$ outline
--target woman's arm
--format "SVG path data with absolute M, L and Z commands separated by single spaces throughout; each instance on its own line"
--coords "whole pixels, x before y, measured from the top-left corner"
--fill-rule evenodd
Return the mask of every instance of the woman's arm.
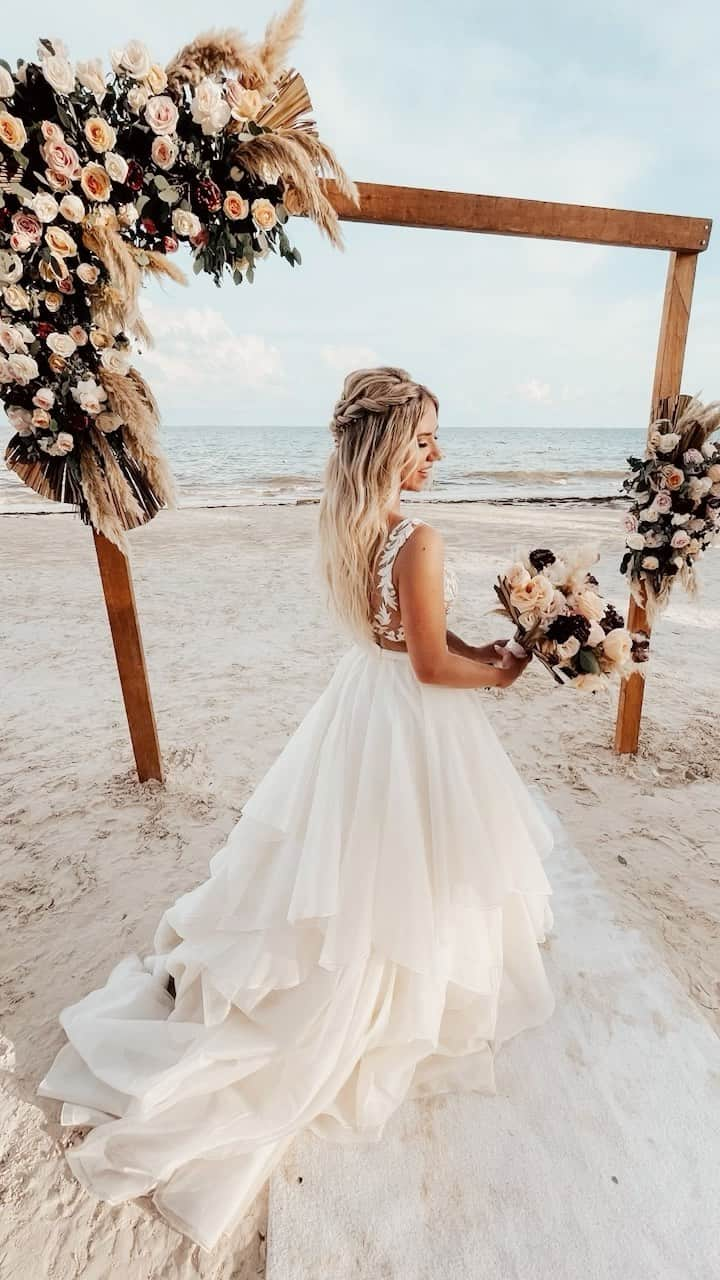
M 528 659 L 517 659 L 508 654 L 499 666 L 464 655 L 470 646 L 455 638 L 463 647 L 464 653 L 453 652 L 448 643 L 444 595 L 444 541 L 440 532 L 431 526 L 422 524 L 412 533 L 398 554 L 396 562 L 398 594 L 407 648 L 415 673 L 421 682 L 462 688 L 505 687 L 512 683 L 526 666 Z M 499 656 L 492 654 L 496 663 Z
M 503 645 L 507 642 L 505 637 L 485 645 L 477 646 L 470 645 L 463 641 L 460 637 L 448 630 L 445 635 L 449 652 L 477 661 L 488 663 L 495 663 L 499 660 L 494 645 Z

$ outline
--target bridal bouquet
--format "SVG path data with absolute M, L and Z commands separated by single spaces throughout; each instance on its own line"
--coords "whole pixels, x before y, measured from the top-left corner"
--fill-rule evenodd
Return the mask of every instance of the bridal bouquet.
M 497 612 L 509 617 L 516 625 L 514 642 L 539 659 L 558 683 L 571 683 L 575 689 L 594 691 L 607 685 L 613 676 L 626 676 L 648 657 L 649 638 L 642 632 L 630 634 L 617 610 L 599 594 L 597 578 L 588 570 L 600 557 L 594 548 L 581 547 L 560 557 L 548 549 L 538 548 L 519 558 L 497 581 L 494 588 L 500 602 Z
M 720 443 L 711 441 L 708 436 L 720 425 L 720 401 L 704 407 L 697 398 L 683 395 L 661 402 L 666 415 L 652 422 L 644 459 L 628 458 L 631 474 L 622 485 L 634 501 L 625 520 L 626 548 L 620 571 L 628 576 L 633 597 L 644 607 L 651 622 L 667 604 L 673 584 L 678 579 L 691 594 L 697 590 L 695 563 L 720 534 Z

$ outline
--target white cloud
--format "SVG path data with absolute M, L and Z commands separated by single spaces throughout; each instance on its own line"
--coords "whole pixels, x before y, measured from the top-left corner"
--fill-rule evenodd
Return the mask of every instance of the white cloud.
M 359 345 L 323 345 L 320 350 L 321 357 L 326 364 L 335 371 L 345 374 L 356 368 L 373 368 L 381 363 L 380 357 L 372 348 Z
M 529 381 L 519 386 L 518 391 L 522 398 L 535 403 L 552 403 L 551 392 L 551 385 L 535 378 L 531 378 Z
M 235 332 L 224 315 L 214 308 L 164 308 L 150 302 L 142 309 L 155 340 L 155 346 L 145 353 L 140 362 L 155 382 L 173 391 L 199 393 L 212 401 L 242 389 L 252 388 L 277 387 L 283 380 L 283 366 L 279 349 L 260 335 Z

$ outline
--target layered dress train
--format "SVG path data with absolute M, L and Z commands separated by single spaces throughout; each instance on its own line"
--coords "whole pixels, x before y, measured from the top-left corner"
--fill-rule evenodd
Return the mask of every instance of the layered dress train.
M 331 1142 L 376 1142 L 403 1100 L 450 1091 L 496 1092 L 494 1059 L 502 1042 L 547 1020 L 556 1004 L 538 949 L 554 923 L 544 862 L 554 843 L 551 828 L 505 752 L 485 713 L 482 692 L 420 683 L 406 652 L 356 643 L 340 659 L 327 684 L 245 804 L 240 819 L 210 863 L 210 876 L 164 911 L 155 932 L 152 954 L 123 958 L 102 986 L 60 1013 L 67 1039 L 38 1089 L 41 1095 L 62 1100 L 61 1123 L 90 1129 L 66 1154 L 75 1176 L 94 1194 L 113 1204 L 151 1193 L 156 1207 L 172 1224 L 208 1250 L 238 1223 L 295 1135 L 304 1128 Z

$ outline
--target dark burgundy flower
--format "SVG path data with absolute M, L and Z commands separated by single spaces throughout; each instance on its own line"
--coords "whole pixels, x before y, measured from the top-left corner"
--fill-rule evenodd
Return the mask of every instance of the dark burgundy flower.
M 535 549 L 529 553 L 529 560 L 538 573 L 544 568 L 554 563 L 556 558 L 553 552 L 547 549 Z
M 131 159 L 128 164 L 128 169 L 124 184 L 133 191 L 139 191 L 143 184 L 144 173 L 142 168 L 136 160 Z
M 581 645 L 585 644 L 589 638 L 590 628 L 590 622 L 583 616 L 576 614 L 574 615 L 560 615 L 554 619 L 547 632 L 548 637 L 559 644 L 563 644 L 573 636 L 577 638 Z
M 163 248 L 166 253 L 172 253 L 177 251 L 179 246 L 179 240 L 174 236 L 166 235 L 163 239 Z
M 600 621 L 600 625 L 606 634 L 610 631 L 616 629 L 625 625 L 623 618 L 612 605 L 608 605 L 604 615 Z
M 197 184 L 195 194 L 197 204 L 205 208 L 209 212 L 216 212 L 221 208 L 223 200 L 222 193 L 217 184 L 211 179 L 201 179 Z
M 40 339 L 45 339 L 50 333 L 54 331 L 54 326 L 46 322 L 39 322 L 36 327 L 37 329 L 37 334 Z
M 195 248 L 199 248 L 203 247 L 208 243 L 209 237 L 207 229 L 203 227 L 198 233 L 197 235 L 190 238 L 190 244 Z
M 142 218 L 140 224 L 142 230 L 148 235 L 157 235 L 157 226 L 153 220 L 149 218 Z

